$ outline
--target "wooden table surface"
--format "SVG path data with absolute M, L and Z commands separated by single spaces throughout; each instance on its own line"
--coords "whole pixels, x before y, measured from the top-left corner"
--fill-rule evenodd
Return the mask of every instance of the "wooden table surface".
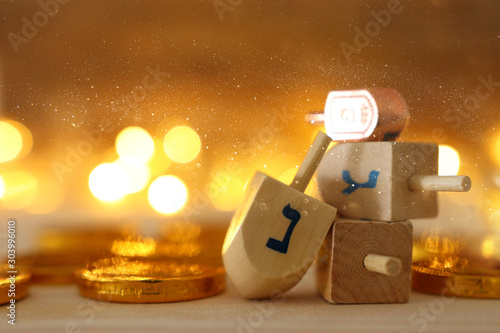
M 214 297 L 193 301 L 163 304 L 124 304 L 100 302 L 84 298 L 79 295 L 77 287 L 73 285 L 59 286 L 48 286 L 38 285 L 32 286 L 29 297 L 17 303 L 16 327 L 7 324 L 6 308 L 2 305 L 0 327 L 0 332 L 107 332 L 197 332 L 201 331 L 216 332 L 320 332 L 438 332 L 500 332 L 500 300 L 492 300 L 456 298 L 443 298 L 439 296 L 412 292 L 409 304 L 357 305 L 332 305 L 325 302 L 315 293 L 313 275 L 308 273 L 301 283 L 285 295 L 284 301 L 278 304 L 268 301 L 250 301 L 240 298 L 230 286 L 226 292 Z

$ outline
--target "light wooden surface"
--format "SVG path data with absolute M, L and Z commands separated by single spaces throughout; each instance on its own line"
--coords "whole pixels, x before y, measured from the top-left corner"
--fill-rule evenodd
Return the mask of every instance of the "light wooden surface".
M 45 333 L 76 332 L 87 333 L 186 332 L 203 332 L 226 333 L 251 332 L 377 332 L 385 333 L 452 332 L 497 332 L 500 325 L 500 301 L 473 299 L 447 299 L 445 304 L 440 296 L 412 292 L 408 303 L 404 304 L 337 305 L 327 303 L 318 296 L 315 290 L 313 274 L 309 274 L 293 289 L 285 294 L 286 298 L 280 304 L 269 300 L 253 301 L 242 299 L 232 288 L 218 296 L 189 302 L 162 304 L 124 304 L 100 302 L 84 298 L 79 295 L 76 286 L 33 287 L 27 299 L 17 303 L 17 325 L 12 327 L 6 323 L 6 310 L 3 305 L 0 310 L 0 332 Z M 242 328 L 249 323 L 249 329 Z
M 318 289 L 322 296 L 329 302 L 346 304 L 361 303 L 403 303 L 408 301 L 410 289 L 412 250 L 412 222 L 395 222 L 365 221 L 336 218 L 318 255 L 317 278 Z M 401 260 L 401 269 L 398 275 L 382 274 L 368 270 L 364 265 L 365 257 L 370 254 L 376 254 Z
M 328 151 L 319 166 L 317 174 L 318 186 L 324 201 L 338 208 L 339 215 L 347 218 L 386 221 L 404 221 L 409 219 L 433 217 L 437 215 L 437 197 L 436 192 L 411 191 L 409 184 L 410 177 L 416 175 L 436 175 L 438 164 L 438 145 L 431 143 L 392 142 L 360 142 L 358 143 L 345 143 L 337 144 Z M 372 177 L 373 184 L 368 183 Z
M 227 274 L 243 297 L 256 299 L 277 297 L 298 283 L 313 262 L 336 213 L 335 208 L 303 193 L 326 149 L 331 140 L 324 133 L 319 132 L 309 150 L 290 187 L 257 171 L 249 185 L 244 201 L 234 215 L 225 238 L 222 253 Z

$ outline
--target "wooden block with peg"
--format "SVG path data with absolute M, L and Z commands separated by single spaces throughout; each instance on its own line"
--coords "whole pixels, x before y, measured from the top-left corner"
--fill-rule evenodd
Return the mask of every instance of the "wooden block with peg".
M 404 221 L 410 219 L 435 217 L 437 213 L 437 191 L 468 191 L 471 186 L 471 179 L 466 176 L 438 176 L 438 146 L 433 143 L 385 142 L 357 142 L 355 143 L 339 143 L 327 152 L 319 166 L 317 174 L 318 186 L 321 196 L 325 202 L 338 208 L 339 215 L 347 218 L 386 221 Z
M 316 275 L 318 291 L 327 302 L 334 303 L 356 304 L 361 303 L 404 303 L 408 301 L 411 285 L 412 233 L 412 225 L 410 221 L 398 222 L 366 221 L 337 218 L 330 229 L 317 258 L 317 270 Z
M 335 208 L 303 193 L 327 148 L 331 140 L 324 133 L 319 132 L 308 152 L 291 185 L 289 186 L 259 172 L 255 174 L 248 186 L 244 202 L 234 214 L 223 245 L 223 259 L 227 275 L 239 293 L 244 297 L 253 299 L 270 298 L 286 291 L 295 285 L 303 276 L 314 260 L 336 213 Z

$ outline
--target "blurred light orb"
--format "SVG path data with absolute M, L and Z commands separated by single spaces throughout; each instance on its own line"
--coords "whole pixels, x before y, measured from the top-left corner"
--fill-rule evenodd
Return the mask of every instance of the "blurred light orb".
M 46 214 L 50 213 L 56 210 L 62 203 L 66 196 L 65 195 L 66 187 L 61 184 L 56 177 L 48 176 L 38 176 L 38 185 L 40 189 L 43 189 L 43 191 L 39 191 L 34 199 L 30 205 L 26 207 L 26 211 L 32 214 L 38 214 L 36 215 Z
M 457 150 L 450 146 L 446 145 L 439 145 L 439 154 L 438 175 L 444 176 L 453 175 L 457 175 L 460 167 L 460 158 Z
M 125 158 L 129 157 L 133 158 L 137 158 L 145 162 L 147 162 L 151 159 L 154 152 L 154 143 L 153 139 L 147 131 L 140 127 L 131 126 L 124 129 L 117 135 L 116 142 L 116 150 L 120 158 Z
M 233 176 L 228 171 L 219 171 L 208 185 L 207 192 L 212 203 L 218 210 L 225 211 L 231 211 L 239 207 L 244 198 L 246 183 L 242 180 Z
M 177 177 L 170 175 L 163 175 L 154 180 L 149 187 L 148 194 L 148 199 L 151 206 L 158 212 L 162 214 L 172 214 L 182 209 L 187 202 L 188 194 L 185 184 Z
M 168 157 L 165 153 L 163 147 L 163 138 L 161 139 L 155 139 L 155 151 L 151 159 L 148 163 L 150 170 L 151 174 L 158 175 L 166 174 L 169 168 L 174 162 L 170 159 Z
M 99 200 L 107 202 L 115 202 L 122 199 L 127 193 L 130 187 L 129 182 L 129 177 L 123 167 L 115 163 L 105 163 L 96 167 L 91 173 L 89 177 L 89 187 L 93 195 Z
M 168 131 L 164 139 L 164 150 L 169 158 L 178 163 L 187 163 L 193 161 L 198 156 L 201 149 L 201 141 L 196 131 L 186 126 L 178 126 Z
M 498 165 L 500 165 L 500 134 L 494 134 L 497 136 L 492 139 L 492 141 L 493 143 L 490 148 L 491 156 L 494 162 Z
M 0 124 L 0 163 L 8 162 L 16 158 L 20 153 L 22 149 L 23 143 L 22 137 L 20 131 L 14 126 L 8 122 L 2 121 Z
M 489 224 L 492 228 L 500 233 L 500 210 L 496 210 L 490 215 L 489 220 Z
M 0 175 L 0 199 L 1 199 L 5 191 L 5 182 L 3 176 Z
M 120 166 L 126 173 L 129 181 L 129 187 L 126 193 L 130 194 L 138 192 L 145 188 L 149 182 L 150 178 L 150 170 L 147 164 L 140 159 L 127 157 L 129 158 L 121 158 L 114 162 Z
M 30 205 L 34 200 L 37 195 L 39 186 L 37 178 L 30 173 L 22 171 L 14 171 L 3 174 L 4 186 L 4 192 L 2 196 L 2 201 L 5 208 L 14 210 L 18 209 L 22 209 Z

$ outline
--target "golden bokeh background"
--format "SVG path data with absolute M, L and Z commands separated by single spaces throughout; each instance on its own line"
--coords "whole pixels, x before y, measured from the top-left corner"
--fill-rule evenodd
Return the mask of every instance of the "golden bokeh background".
M 407 99 L 411 120 L 400 141 L 437 141 L 441 146 L 440 174 L 468 174 L 474 183 L 471 192 L 445 196 L 444 217 L 451 226 L 458 221 L 445 213 L 458 205 L 468 212 L 459 218 L 464 226 L 480 225 L 500 233 L 500 79 L 500 4 L 496 1 L 449 0 L 395 1 L 156 1 L 90 1 L 51 2 L 47 15 L 39 14 L 43 9 L 36 1 L 0 2 L 3 19 L 0 23 L 0 204 L 5 215 L 42 214 L 50 219 L 62 211 L 157 215 L 186 213 L 188 219 L 206 211 L 231 212 L 241 203 L 245 186 L 257 168 L 285 182 L 290 181 L 318 128 L 304 122 L 306 112 L 323 109 L 328 91 L 372 87 L 393 87 Z M 390 5 L 399 9 L 379 25 L 376 20 Z M 358 30 L 365 32 L 365 38 L 357 37 Z M 314 193 L 316 184 L 311 184 L 308 193 Z M 348 43 L 356 52 L 345 51 Z

